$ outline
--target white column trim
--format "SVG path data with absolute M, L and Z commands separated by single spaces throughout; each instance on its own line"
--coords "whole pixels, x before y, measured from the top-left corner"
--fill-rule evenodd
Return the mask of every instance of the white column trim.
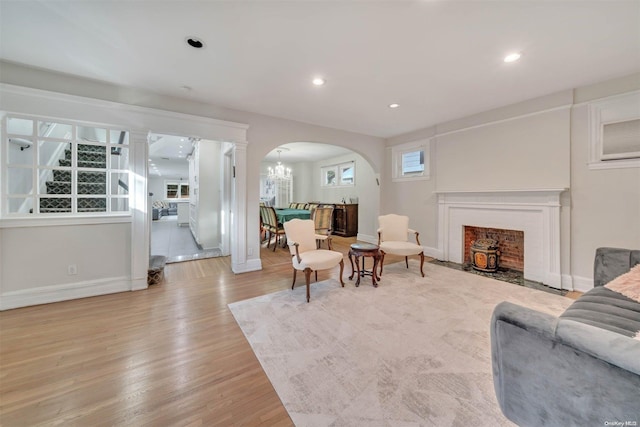
M 150 253 L 150 228 L 148 208 L 148 131 L 130 131 L 130 178 L 129 199 L 132 218 L 131 233 L 131 290 L 147 289 L 147 276 Z

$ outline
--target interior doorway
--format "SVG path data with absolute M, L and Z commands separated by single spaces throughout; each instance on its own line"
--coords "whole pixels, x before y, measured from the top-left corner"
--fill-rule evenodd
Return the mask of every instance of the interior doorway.
M 214 141 L 207 141 L 192 137 L 150 133 L 149 146 L 148 185 L 150 197 L 151 224 L 150 229 L 150 254 L 167 256 L 167 262 L 177 262 L 221 256 L 224 254 L 221 236 L 229 234 L 221 219 L 221 183 L 223 179 L 219 165 L 221 158 L 221 143 Z

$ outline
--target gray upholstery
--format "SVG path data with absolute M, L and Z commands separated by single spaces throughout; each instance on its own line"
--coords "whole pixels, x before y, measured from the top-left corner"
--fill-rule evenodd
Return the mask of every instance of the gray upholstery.
M 581 297 L 558 318 L 507 302 L 500 303 L 494 310 L 491 327 L 492 360 L 495 392 L 502 410 L 506 417 L 521 426 L 600 426 L 629 421 L 640 424 L 640 341 L 632 338 L 633 331 L 640 323 L 640 304 L 602 287 L 596 287 Z M 594 276 L 603 281 L 599 286 L 627 271 L 640 260 L 640 252 L 613 248 L 600 248 L 596 255 Z
M 594 264 L 594 287 L 602 286 L 609 282 L 618 276 L 624 273 L 634 266 L 640 263 L 640 250 L 633 250 L 617 248 L 597 248 Z

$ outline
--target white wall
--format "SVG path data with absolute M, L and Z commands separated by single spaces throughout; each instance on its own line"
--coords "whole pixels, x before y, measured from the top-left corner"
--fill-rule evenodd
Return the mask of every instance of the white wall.
M 580 289 L 587 289 L 592 286 L 593 272 L 593 260 L 596 248 L 604 246 L 640 249 L 640 168 L 609 169 L 595 170 L 588 168 L 589 141 L 588 102 L 593 100 L 640 89 L 640 73 L 630 76 L 576 89 L 575 94 L 576 104 L 572 111 L 571 142 L 571 269 L 576 287 Z
M 640 168 L 589 170 L 587 166 L 588 146 L 587 101 L 640 89 L 640 74 L 574 90 L 565 91 L 441 124 L 389 139 L 381 195 L 383 213 L 396 211 L 411 216 L 411 226 L 421 232 L 421 241 L 433 255 L 439 253 L 437 238 L 438 191 L 470 191 L 516 189 L 569 188 L 561 196 L 561 269 L 565 286 L 585 290 L 592 286 L 593 260 L 596 248 L 604 245 L 640 249 Z M 431 179 L 426 181 L 391 182 L 391 146 L 431 137 Z
M 377 218 L 379 212 L 380 196 L 379 187 L 376 182 L 376 173 L 368 161 L 358 154 L 354 153 L 327 159 L 313 163 L 313 167 L 309 168 L 313 185 L 312 200 L 330 203 L 341 203 L 343 199 L 349 204 L 351 197 L 358 198 L 358 239 L 376 242 Z M 355 185 L 351 187 L 322 187 L 320 183 L 322 167 L 340 164 L 355 161 Z
M 3 228 L 0 234 L 0 252 L 2 256 L 0 274 L 2 309 L 100 294 L 130 290 L 131 266 L 131 223 L 113 223 L 105 224 Z M 68 265 L 74 265 L 77 269 L 77 275 L 68 274 Z
M 221 244 L 221 223 L 220 219 L 221 203 L 221 185 L 223 166 L 222 167 L 221 144 L 215 141 L 206 141 L 204 140 L 199 142 L 199 155 L 200 163 L 199 167 L 198 202 L 198 227 L 200 238 L 200 243 L 204 249 L 220 248 Z
M 544 188 L 568 188 L 570 183 L 568 163 L 570 152 L 570 109 L 566 107 L 558 110 L 554 110 L 471 128 L 437 136 L 435 140 L 436 147 L 435 160 L 436 167 L 435 176 L 438 191 L 513 190 Z
M 127 129 L 135 129 L 141 137 L 143 130 L 159 133 L 175 134 L 229 141 L 244 142 L 237 139 L 240 135 L 248 141 L 246 156 L 236 170 L 237 175 L 246 178 L 247 188 L 241 204 L 247 208 L 238 213 L 247 219 L 246 225 L 238 234 L 247 236 L 247 241 L 242 243 L 242 253 L 237 255 L 246 270 L 260 268 L 258 223 L 259 219 L 258 203 L 259 199 L 260 163 L 267 153 L 285 143 L 303 141 L 326 143 L 349 148 L 364 155 L 378 171 L 384 155 L 384 139 L 219 107 L 212 105 L 145 92 L 67 75 L 35 69 L 0 61 L 0 82 L 21 87 L 40 89 L 71 95 L 87 97 L 86 103 L 77 103 L 77 99 L 73 98 L 63 106 L 55 97 L 43 98 L 37 103 L 4 94 L 0 98 L 1 110 L 63 118 L 74 120 L 105 123 Z M 99 102 L 92 103 L 92 99 L 109 101 L 135 107 L 145 107 L 182 114 L 165 114 L 160 121 L 148 115 L 148 111 L 133 114 L 118 107 L 106 108 Z M 0 279 L 0 294 L 8 286 L 28 292 L 37 286 L 27 278 L 10 275 L 6 280 Z M 7 238 L 7 225 L 0 222 L 2 245 L 8 247 L 21 244 L 21 233 L 27 229 L 17 227 Z M 119 253 L 146 241 L 147 249 L 131 251 L 131 258 L 148 256 L 148 236 L 138 236 L 136 231 L 130 242 L 121 247 Z M 46 260 L 32 257 L 24 259 L 13 267 L 19 270 L 26 271 L 36 265 L 48 265 Z M 46 285 L 49 289 L 71 288 L 74 282 L 73 277 L 51 279 Z M 138 172 L 134 180 L 137 186 L 147 188 L 144 172 Z M 128 277 L 128 281 L 142 282 L 145 270 Z M 138 150 L 138 161 L 143 157 L 146 165 L 146 150 Z M 96 233 L 84 229 L 86 239 L 93 239 Z M 149 215 L 138 210 L 139 206 L 134 206 L 134 215 Z M 53 247 L 56 242 L 43 240 L 42 244 Z M 4 278 L 5 262 L 3 257 L 0 263 Z M 248 131 L 242 123 L 250 125 Z M 136 147 L 135 140 L 130 147 Z
M 379 186 L 376 180 L 377 174 L 367 160 L 360 155 L 355 153 L 330 158 L 315 162 L 308 162 L 286 163 L 285 166 L 290 167 L 294 178 L 293 201 L 303 203 L 314 201 L 329 203 L 342 203 L 343 197 L 348 204 L 351 198 L 358 198 L 358 224 L 359 228 L 358 239 L 372 241 L 377 241 L 376 229 L 377 225 L 378 207 L 380 203 Z M 354 186 L 348 187 L 324 187 L 320 185 L 321 167 L 354 161 L 356 173 Z M 261 174 L 266 176 L 268 167 L 276 165 L 268 162 L 261 162 Z
M 154 178 L 150 177 L 148 180 L 148 189 L 149 193 L 153 193 L 153 196 L 151 196 L 151 201 L 161 200 L 165 200 L 165 179 L 160 177 L 161 178 Z

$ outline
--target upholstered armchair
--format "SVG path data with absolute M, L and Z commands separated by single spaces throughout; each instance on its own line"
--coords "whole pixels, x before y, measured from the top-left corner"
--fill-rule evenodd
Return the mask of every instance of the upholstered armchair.
M 340 282 L 343 288 L 344 284 L 342 277 L 344 268 L 343 253 L 331 250 L 330 238 L 327 238 L 329 249 L 317 249 L 316 244 L 316 237 L 314 222 L 311 220 L 293 219 L 284 223 L 284 227 L 292 259 L 293 269 L 294 267 L 292 289 L 295 285 L 297 271 L 303 271 L 305 275 L 306 285 L 306 292 L 307 302 L 310 302 L 310 278 L 311 272 L 315 272 L 315 279 L 317 283 L 317 270 L 323 270 L 330 269 L 340 264 Z
M 405 257 L 406 266 L 408 269 L 408 256 L 416 255 L 420 255 L 420 271 L 423 278 L 425 276 L 423 271 L 424 257 L 424 253 L 418 237 L 419 233 L 408 227 L 409 223 L 409 217 L 395 214 L 390 214 L 379 216 L 378 243 L 381 255 L 380 266 L 380 275 L 382 275 L 384 262 L 385 254 L 391 254 Z M 414 234 L 416 243 L 410 242 L 408 238 L 409 234 Z

